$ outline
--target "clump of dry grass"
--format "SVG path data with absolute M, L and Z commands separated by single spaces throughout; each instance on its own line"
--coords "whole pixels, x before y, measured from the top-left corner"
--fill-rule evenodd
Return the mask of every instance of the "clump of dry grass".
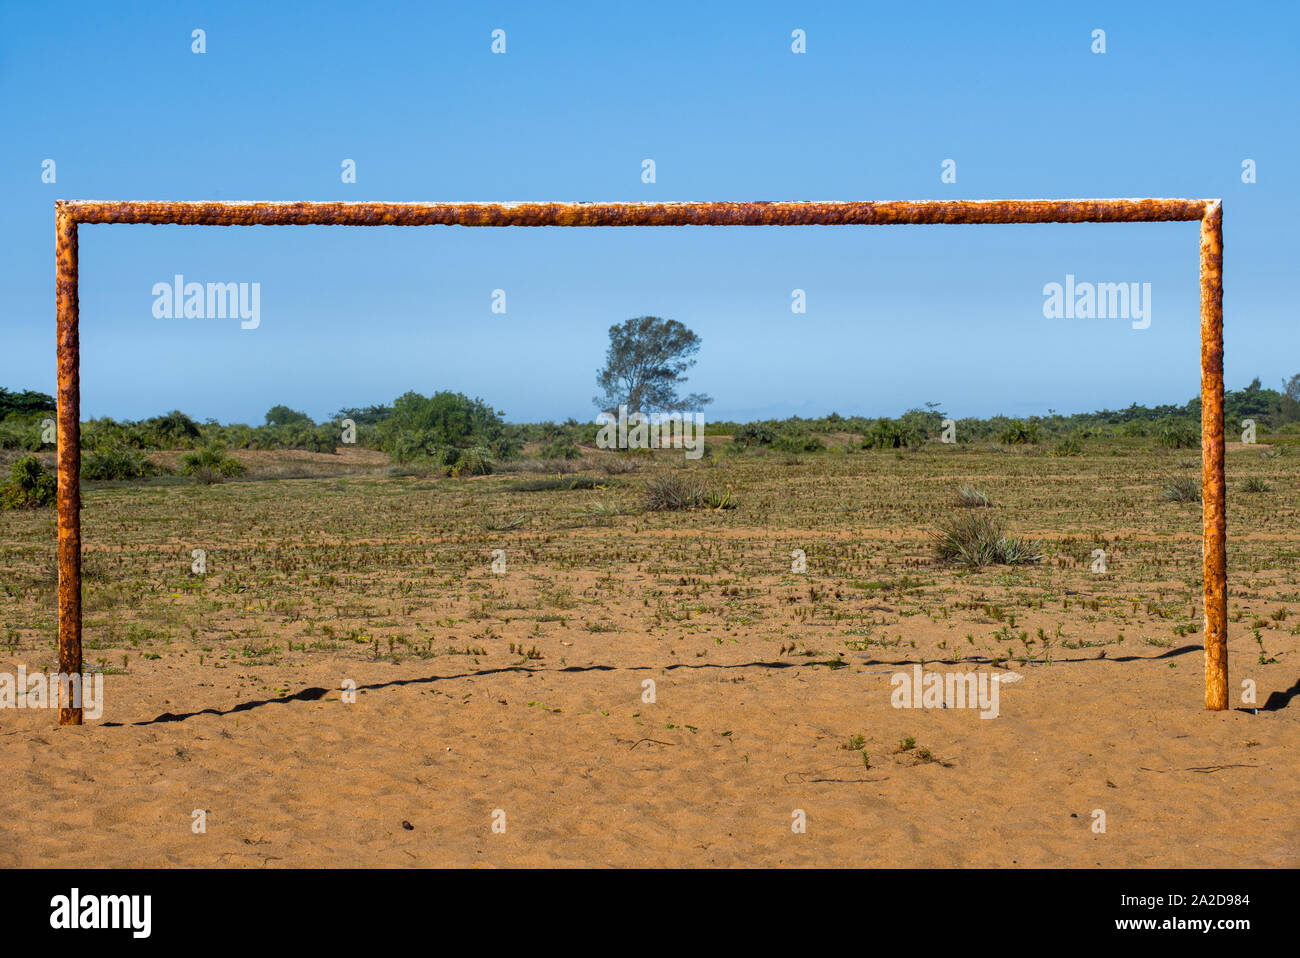
M 1162 489 L 1162 497 L 1166 500 L 1181 503 L 1189 503 L 1201 501 L 1201 487 L 1199 482 L 1190 478 L 1181 478 L 1169 481 Z
M 729 509 L 735 507 L 730 491 L 719 494 L 710 491 L 704 482 L 682 471 L 659 473 L 647 480 L 644 507 L 650 511 L 673 511 L 700 508 Z
M 957 505 L 964 507 L 992 507 L 992 502 L 988 495 L 972 486 L 963 485 L 958 487 L 957 494 Z
M 707 494 L 706 486 L 695 477 L 675 472 L 657 474 L 646 481 L 645 508 L 652 511 L 670 511 L 696 508 L 702 505 Z
M 601 457 L 599 461 L 600 468 L 606 475 L 619 475 L 634 472 L 639 468 L 640 463 L 635 459 L 629 456 L 613 454 Z
M 942 524 L 938 530 L 930 533 L 939 560 L 957 563 L 975 568 L 991 565 L 1014 565 L 1032 563 L 1043 558 L 1040 543 L 1004 533 L 998 520 L 991 515 L 969 513 L 959 515 Z
M 593 520 L 602 520 L 627 515 L 628 511 L 616 502 L 601 500 L 593 503 L 577 514 L 579 518 Z

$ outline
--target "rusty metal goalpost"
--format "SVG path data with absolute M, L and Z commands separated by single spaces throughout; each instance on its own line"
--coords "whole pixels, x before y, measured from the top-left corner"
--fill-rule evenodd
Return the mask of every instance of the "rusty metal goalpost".
M 537 227 L 840 225 L 932 225 L 1200 221 L 1200 286 L 1205 708 L 1218 711 L 1228 708 L 1226 554 L 1226 515 L 1222 303 L 1222 207 L 1219 199 L 1079 199 L 1046 200 L 843 202 L 532 203 L 244 202 L 57 201 L 56 206 L 56 286 L 58 386 L 57 438 L 58 610 L 59 674 L 81 674 L 82 658 L 78 228 L 80 224 L 153 224 L 225 226 L 279 225 Z M 81 725 L 83 709 L 69 698 L 69 682 L 60 682 L 59 725 Z

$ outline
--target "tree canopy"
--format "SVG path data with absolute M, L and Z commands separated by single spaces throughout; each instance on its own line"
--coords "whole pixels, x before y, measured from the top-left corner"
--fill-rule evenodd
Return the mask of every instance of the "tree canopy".
M 266 413 L 265 420 L 267 425 L 276 426 L 281 426 L 293 424 L 305 424 L 314 425 L 314 421 L 305 413 L 290 408 L 284 405 L 276 405 Z
M 713 400 L 706 395 L 695 393 L 683 398 L 677 395 L 677 386 L 686 381 L 685 371 L 695 365 L 694 355 L 700 350 L 701 338 L 678 321 L 643 315 L 610 327 L 605 365 L 597 374 L 597 384 L 603 393 L 592 400 L 598 408 L 613 413 L 619 405 L 626 405 L 630 411 L 646 413 L 683 408 L 700 408 Z
M 477 442 L 490 443 L 501 437 L 504 425 L 500 414 L 480 399 L 472 399 L 461 393 L 446 391 L 437 392 L 429 398 L 411 390 L 394 401 L 391 415 L 382 424 L 387 433 L 411 433 L 427 435 L 432 442 L 445 446 L 464 447 Z
M 55 411 L 58 407 L 53 397 L 43 393 L 31 390 L 26 390 L 19 392 L 12 392 L 4 387 L 0 387 L 0 421 L 11 413 L 27 414 L 44 411 Z

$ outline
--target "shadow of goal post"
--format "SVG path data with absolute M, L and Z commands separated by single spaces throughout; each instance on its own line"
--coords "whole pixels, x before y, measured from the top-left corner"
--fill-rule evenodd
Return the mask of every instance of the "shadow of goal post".
M 1222 304 L 1222 208 L 1220 199 L 1076 199 L 1068 200 L 606 203 L 494 203 L 58 201 L 56 205 L 56 285 L 58 378 L 58 544 L 59 668 L 62 675 L 82 672 L 79 373 L 78 228 L 81 224 L 129 224 L 231 226 L 290 226 L 294 225 L 522 227 L 908 225 L 948 225 L 1200 221 L 1200 283 L 1205 709 L 1228 709 L 1226 630 L 1226 516 Z M 69 683 L 60 683 L 59 725 L 81 725 L 83 711 L 67 697 Z

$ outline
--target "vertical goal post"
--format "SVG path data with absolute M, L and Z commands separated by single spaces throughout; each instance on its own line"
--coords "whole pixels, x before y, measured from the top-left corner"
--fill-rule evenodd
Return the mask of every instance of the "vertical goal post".
M 232 226 L 337 225 L 341 226 L 594 227 L 649 226 L 977 225 L 1199 221 L 1202 457 L 1205 709 L 1228 709 L 1225 452 L 1222 306 L 1222 207 L 1220 199 L 1148 199 L 836 202 L 529 203 L 57 201 L 55 213 L 58 392 L 57 434 L 58 624 L 60 675 L 81 674 L 82 658 L 78 228 L 81 224 L 130 224 Z M 69 682 L 60 682 L 59 725 L 82 725 L 82 708 L 69 698 Z

